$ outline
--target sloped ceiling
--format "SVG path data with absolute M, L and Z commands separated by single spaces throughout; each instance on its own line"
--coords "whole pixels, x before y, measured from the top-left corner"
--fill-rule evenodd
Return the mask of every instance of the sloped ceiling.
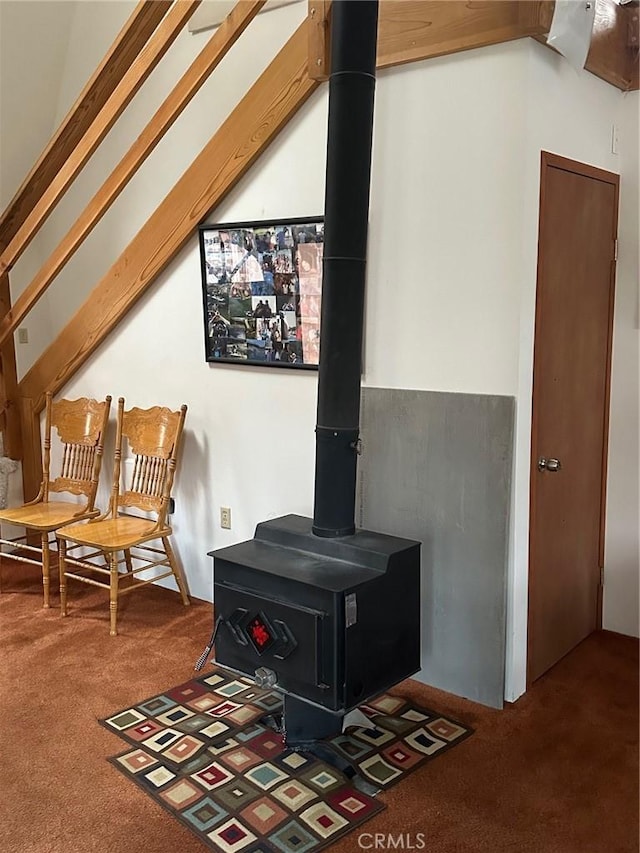
M 7 205 L 49 140 L 54 130 L 60 88 L 68 45 L 70 27 L 77 0 L 52 3 L 45 0 L 0 0 L 0 210 Z

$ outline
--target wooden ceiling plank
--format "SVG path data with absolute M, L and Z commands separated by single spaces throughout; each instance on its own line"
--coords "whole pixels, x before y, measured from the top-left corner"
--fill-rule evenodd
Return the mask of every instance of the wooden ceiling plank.
M 201 0 L 176 0 L 150 39 L 119 83 L 100 112 L 48 186 L 0 257 L 0 274 L 9 271 L 29 244 L 58 201 L 124 110 L 143 83 L 166 53 Z
M 135 304 L 193 234 L 195 228 L 222 200 L 320 84 L 308 77 L 308 33 L 305 21 L 249 91 L 115 263 L 98 284 L 58 337 L 39 358 L 19 384 L 22 397 L 33 398 L 35 411 L 43 410 L 46 390 L 59 391 L 108 334 Z
M 136 7 L 104 58 L 68 113 L 0 218 L 0 245 L 7 246 L 33 208 L 111 95 L 122 77 L 130 67 L 170 7 L 172 0 L 141 0 Z
M 253 19 L 265 4 L 266 0 L 240 0 L 220 25 L 137 139 L 28 286 L 20 295 L 13 306 L 0 321 L 0 348 L 32 308 L 125 187 L 139 167 L 143 163 Z
M 522 37 L 531 34 L 531 23 L 527 17 L 523 20 L 519 3 L 514 0 L 505 0 L 501 2 L 486 2 L 479 0 L 383 0 L 380 7 L 377 66 L 382 68 L 435 57 Z
M 586 70 L 622 91 L 637 89 L 637 82 L 634 86 L 634 73 L 637 78 L 637 50 L 634 54 L 628 43 L 629 23 L 635 13 L 637 21 L 637 7 L 626 5 L 621 6 L 614 0 L 596 0 L 596 13 L 593 28 L 590 48 L 585 65 Z M 555 2 L 546 2 L 531 3 L 532 10 L 538 7 L 540 30 L 532 34 L 537 41 L 553 50 L 552 46 L 547 44 L 546 38 L 551 25 Z
M 427 0 L 382 0 L 380 8 L 380 23 L 378 45 L 378 67 L 383 68 L 431 58 L 530 36 L 545 44 L 553 16 L 555 0 Z M 637 54 L 629 45 L 629 21 L 635 10 L 629 6 L 621 6 L 614 0 L 596 0 L 596 15 L 590 52 L 585 66 L 587 70 L 622 90 L 633 88 L 633 79 L 637 74 Z
M 596 12 L 590 48 L 585 65 L 586 70 L 625 91 L 630 85 L 629 49 L 627 45 L 628 29 L 627 9 L 613 0 L 596 0 Z

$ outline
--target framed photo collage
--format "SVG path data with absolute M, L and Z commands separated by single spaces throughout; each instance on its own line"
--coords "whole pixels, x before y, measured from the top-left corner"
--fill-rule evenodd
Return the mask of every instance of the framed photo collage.
M 206 361 L 317 370 L 319 359 L 322 262 L 324 239 L 324 223 L 321 217 L 312 218 L 217 225 L 202 225 L 199 229 L 202 281 Z

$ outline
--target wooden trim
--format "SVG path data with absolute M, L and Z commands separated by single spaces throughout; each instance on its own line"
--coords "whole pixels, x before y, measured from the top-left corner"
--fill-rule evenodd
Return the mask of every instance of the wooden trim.
M 612 357 L 614 326 L 615 294 L 617 260 L 613 249 L 610 270 L 610 282 L 607 349 L 606 377 L 605 382 L 605 402 L 603 416 L 603 443 L 601 497 L 601 508 L 599 538 L 599 563 L 601 572 L 604 572 L 605 556 L 606 517 L 609 438 Z M 616 244 L 618 232 L 619 202 L 620 176 L 613 173 L 604 173 L 609 175 L 608 183 L 614 185 L 615 199 L 615 212 L 611 235 L 612 247 Z M 598 628 L 602 628 L 602 621 L 603 589 L 601 584 L 599 588 L 599 601 L 597 619 Z M 598 180 L 605 180 L 602 176 Z
M 84 88 L 75 103 L 46 147 L 0 218 L 0 244 L 8 245 L 45 191 L 80 141 L 144 46 L 171 5 L 171 0 L 142 0 L 138 4 L 101 63 Z
M 547 4 L 539 3 L 531 4 L 535 9 L 522 9 L 523 4 L 514 0 L 502 0 L 498 2 L 468 2 L 464 0 L 383 0 L 380 6 L 377 67 L 383 68 L 489 45 L 541 33 L 541 24 L 537 12 Z
M 534 480 L 533 474 L 534 468 L 534 450 L 537 446 L 538 428 L 538 410 L 533 404 L 535 397 L 536 384 L 535 363 L 535 338 L 540 326 L 541 318 L 541 308 L 540 292 L 542 260 L 543 255 L 542 251 L 541 236 L 543 229 L 542 212 L 545 208 L 546 196 L 546 171 L 549 164 L 547 158 L 555 156 L 542 150 L 540 162 L 539 197 L 538 220 L 538 234 L 534 331 L 534 347 L 532 371 L 532 416 L 529 455 L 529 519 L 528 542 L 527 591 L 528 595 L 527 618 L 526 688 L 529 689 L 532 683 L 531 669 L 532 665 L 531 612 L 533 597 L 532 593 L 533 581 L 532 565 L 534 565 L 535 551 L 532 532 L 535 528 L 537 507 L 535 499 Z
M 0 257 L 0 274 L 11 269 L 31 241 L 58 201 L 129 103 L 140 87 L 157 65 L 179 34 L 185 23 L 202 0 L 177 0 L 157 29 L 153 36 L 121 80 L 104 106 L 59 170 Z
M 611 184 L 615 187 L 615 205 L 616 213 L 613 230 L 612 241 L 616 240 L 619 199 L 619 175 L 603 169 L 569 159 L 546 151 L 542 151 L 540 163 L 540 185 L 539 206 L 540 218 L 538 232 L 542 234 L 542 213 L 546 199 L 546 181 L 548 169 L 556 168 Z M 606 374 L 604 416 L 604 432 L 601 483 L 601 503 L 599 541 L 599 562 L 601 571 L 604 565 L 604 551 L 606 524 L 606 493 L 608 458 L 608 437 L 610 398 L 615 286 L 615 260 L 611 265 Z M 534 528 L 536 509 L 534 483 L 532 475 L 530 481 L 528 593 L 531 603 L 532 572 L 531 567 L 534 563 L 534 544 L 531 532 Z M 538 297 L 540 283 L 543 254 L 543 248 L 539 238 L 537 256 L 536 297 L 533 378 L 532 398 L 535 396 L 535 337 L 540 324 L 541 306 Z M 534 471 L 535 457 L 534 451 L 537 447 L 538 427 L 537 411 L 535 406 L 532 411 L 532 420 L 530 446 L 530 471 Z M 531 687 L 531 642 L 529 636 L 527 646 L 527 688 Z M 598 591 L 598 611 L 596 615 L 597 627 L 602 628 L 602 586 Z M 531 620 L 528 615 L 528 628 Z
M 140 166 L 151 153 L 203 84 L 264 5 L 267 0 L 241 0 L 224 20 L 158 110 L 134 143 L 28 286 L 0 322 L 0 347 L 15 330 L 125 187 Z
M 331 0 L 308 0 L 308 33 L 309 43 L 308 66 L 308 74 L 310 78 L 319 82 L 328 80 L 330 72 L 330 14 Z
M 617 187 L 619 186 L 619 175 L 597 167 L 570 159 L 547 151 L 541 151 L 541 178 L 542 176 L 542 171 L 549 167 L 561 169 L 576 174 L 613 184 Z
M 629 71 L 628 75 L 629 79 L 628 91 L 637 91 L 640 87 L 640 10 L 637 6 L 624 6 L 622 10 L 626 13 L 627 23 L 627 47 Z
M 628 91 L 637 91 L 640 87 L 640 64 L 636 56 L 634 63 L 633 61 L 632 73 L 630 78 L 629 87 Z
M 20 397 L 18 401 L 21 422 L 23 446 L 22 470 L 24 502 L 32 500 L 37 496 L 42 480 L 42 444 L 39 413 L 34 409 L 33 400 L 27 397 Z
M 224 198 L 319 85 L 307 76 L 308 36 L 306 20 L 263 73 L 108 272 L 51 346 L 44 352 L 19 384 L 20 394 L 33 399 L 35 411 L 43 410 L 46 390 L 57 392 L 133 306 L 192 235 L 196 227 Z
M 18 390 L 15 347 L 14 341 L 11 336 L 0 348 L 0 423 L 4 436 L 4 451 L 7 456 L 13 459 L 22 459 L 22 445 L 19 410 L 16 406 Z M 9 274 L 0 275 L 0 316 L 6 315 L 11 305 L 11 298 Z

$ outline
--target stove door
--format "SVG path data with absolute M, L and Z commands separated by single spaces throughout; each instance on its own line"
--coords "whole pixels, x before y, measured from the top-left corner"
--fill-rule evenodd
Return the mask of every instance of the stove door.
M 295 604 L 224 582 L 215 584 L 214 597 L 216 618 L 222 619 L 216 643 L 216 659 L 219 664 L 253 677 L 257 669 L 263 667 L 275 672 L 277 688 L 333 708 L 338 707 L 333 661 L 335 657 L 334 621 L 329 610 L 322 610 Z

